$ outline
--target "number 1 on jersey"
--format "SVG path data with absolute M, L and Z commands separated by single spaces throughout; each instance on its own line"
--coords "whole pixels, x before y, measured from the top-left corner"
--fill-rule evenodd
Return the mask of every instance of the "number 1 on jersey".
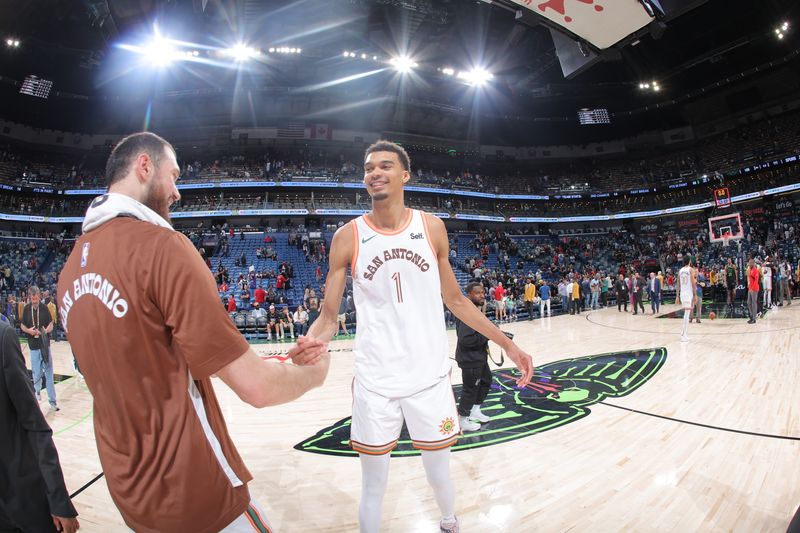
M 403 298 L 401 281 L 399 272 L 397 272 L 392 275 L 392 277 L 395 281 L 397 295 L 397 299 L 398 303 L 403 303 Z

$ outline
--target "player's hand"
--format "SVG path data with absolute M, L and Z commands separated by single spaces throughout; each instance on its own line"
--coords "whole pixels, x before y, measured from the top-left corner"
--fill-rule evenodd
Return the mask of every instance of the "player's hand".
M 79 521 L 75 518 L 60 517 L 53 515 L 51 515 L 56 531 L 67 533 L 75 533 L 80 527 Z
M 327 355 L 328 347 L 328 343 L 308 336 L 300 336 L 293 347 L 289 350 L 288 355 L 292 360 L 295 365 L 302 366 L 313 365 L 319 362 L 323 356 Z
M 526 387 L 530 382 L 533 376 L 534 371 L 534 367 L 531 356 L 523 351 L 517 346 L 517 345 L 513 344 L 511 348 L 507 350 L 507 355 L 515 364 L 522 375 L 516 381 L 518 387 Z

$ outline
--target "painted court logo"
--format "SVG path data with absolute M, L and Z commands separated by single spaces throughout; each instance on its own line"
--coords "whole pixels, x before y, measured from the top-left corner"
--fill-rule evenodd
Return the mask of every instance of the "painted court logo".
M 658 348 L 596 355 L 558 361 L 537 367 L 532 383 L 522 390 L 515 386 L 515 381 L 518 374 L 516 370 L 501 369 L 493 371 L 492 389 L 480 410 L 491 417 L 491 421 L 482 425 L 480 431 L 465 433 L 452 448 L 453 452 L 489 446 L 527 437 L 558 428 L 590 415 L 589 407 L 607 398 L 619 398 L 629 395 L 643 385 L 661 369 L 666 361 L 667 353 L 666 348 Z M 337 422 L 296 445 L 295 449 L 312 453 L 356 457 L 357 453 L 349 447 L 351 418 L 347 417 Z M 404 428 L 392 456 L 418 456 L 421 452 L 413 448 L 409 435 Z M 448 422 L 455 426 L 453 419 L 445 419 L 438 429 L 444 434 Z M 461 385 L 454 386 L 456 397 L 460 396 Z

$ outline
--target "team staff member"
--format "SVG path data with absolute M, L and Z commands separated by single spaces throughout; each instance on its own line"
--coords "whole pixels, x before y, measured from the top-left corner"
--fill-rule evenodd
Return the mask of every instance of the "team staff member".
M 24 357 L 15 331 L 8 323 L 0 322 L 0 478 L 2 485 L 0 492 L 0 531 L 17 531 L 43 533 L 55 532 L 74 533 L 79 527 L 76 511 L 70 500 L 64 481 L 56 448 L 52 438 L 52 431 L 45 420 L 34 396 L 32 384 L 26 371 Z
M 488 338 L 483 335 L 456 318 L 457 345 L 455 355 L 456 362 L 462 371 L 462 392 L 458 407 L 459 421 L 462 431 L 477 431 L 480 427 L 480 422 L 487 422 L 491 419 L 482 413 L 480 408 L 488 393 L 492 382 L 492 376 L 488 361 Z M 485 304 L 485 290 L 481 282 L 470 282 L 465 289 L 465 295 L 478 309 Z
M 47 306 L 41 302 L 40 290 L 37 286 L 33 285 L 28 288 L 29 303 L 24 306 L 21 319 L 20 328 L 27 336 L 30 352 L 33 383 L 37 401 L 40 399 L 40 391 L 42 387 L 46 387 L 50 409 L 54 411 L 58 411 L 54 379 L 53 362 L 49 352 L 49 341 L 42 333 L 48 335 L 52 332 L 54 324 Z
M 322 343 L 297 342 L 319 349 L 319 364 L 303 367 L 263 362 L 248 345 L 220 305 L 214 278 L 192 243 L 169 224 L 169 206 L 180 198 L 175 184 L 180 173 L 173 146 L 152 133 L 140 133 L 124 138 L 112 151 L 105 170 L 110 192 L 93 200 L 85 216 L 82 235 L 76 242 L 60 276 L 58 290 L 60 319 L 93 398 L 95 438 L 110 494 L 128 526 L 138 533 L 269 531 L 263 510 L 250 497 L 247 484 L 252 478 L 229 435 L 209 377 L 216 374 L 245 402 L 260 407 L 291 401 L 324 381 L 330 361 Z

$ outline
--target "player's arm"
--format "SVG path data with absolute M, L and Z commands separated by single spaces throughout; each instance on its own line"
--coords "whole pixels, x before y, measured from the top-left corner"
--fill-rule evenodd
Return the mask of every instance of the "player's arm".
M 519 386 L 526 386 L 532 378 L 534 369 L 531 356 L 520 349 L 473 304 L 463 293 L 456 279 L 449 262 L 449 242 L 444 224 L 438 217 L 424 213 L 430 233 L 429 237 L 436 253 L 439 271 L 441 291 L 444 303 L 453 314 L 464 323 L 490 340 L 502 347 L 519 369 L 522 375 L 518 381 Z
M 329 355 L 323 353 L 319 358 L 318 364 L 311 366 L 297 366 L 264 361 L 250 348 L 242 355 L 218 371 L 217 375 L 238 395 L 241 400 L 255 407 L 259 408 L 286 403 L 298 398 L 308 391 L 323 384 L 329 367 Z
M 305 337 L 301 337 L 295 346 L 289 350 L 289 355 L 295 364 L 302 365 L 314 364 L 323 351 L 327 351 L 327 344 L 336 333 L 338 328 L 337 316 L 345 288 L 347 268 L 351 261 L 355 250 L 355 242 L 354 233 L 351 225 L 356 223 L 352 221 L 338 229 L 332 240 L 329 253 L 329 271 L 325 282 L 326 290 L 319 316 L 310 327 Z M 307 344 L 312 340 L 318 344 Z M 319 344 L 325 345 L 320 349 Z

